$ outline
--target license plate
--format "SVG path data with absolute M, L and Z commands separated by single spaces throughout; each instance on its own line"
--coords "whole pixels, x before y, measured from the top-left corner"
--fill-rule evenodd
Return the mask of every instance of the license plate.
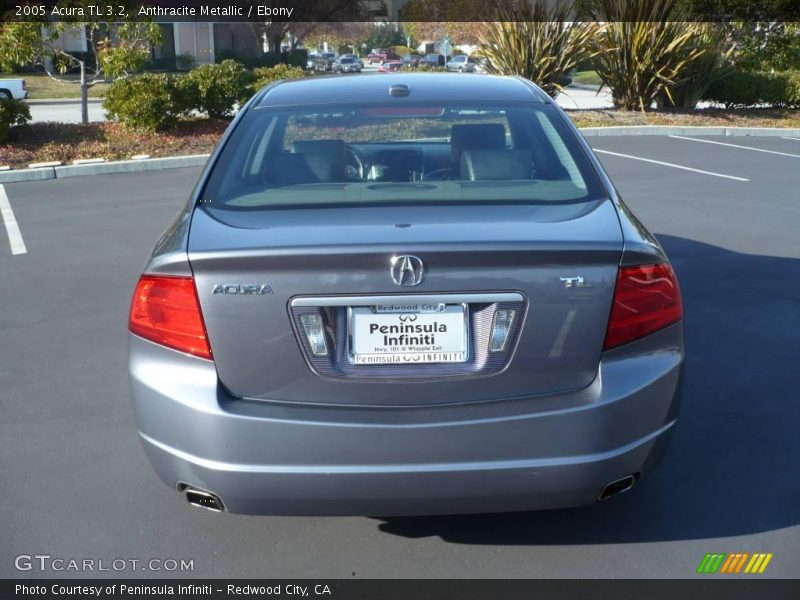
M 405 307 L 392 310 L 385 307 L 350 307 L 351 361 L 355 364 L 420 364 L 465 362 L 467 358 L 467 326 L 465 305 L 440 305 L 430 310 L 421 309 L 415 312 L 402 312 Z

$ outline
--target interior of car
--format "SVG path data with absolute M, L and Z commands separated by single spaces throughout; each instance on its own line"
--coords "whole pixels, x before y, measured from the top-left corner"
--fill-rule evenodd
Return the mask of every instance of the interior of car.
M 532 147 L 513 147 L 513 137 L 508 135 L 502 123 L 486 123 L 482 124 L 456 124 L 451 127 L 449 141 L 347 143 L 342 139 L 296 140 L 290 144 L 288 151 L 270 153 L 263 170 L 265 183 L 278 186 L 304 184 L 362 181 L 406 182 L 440 180 L 492 181 L 533 179 L 537 174 L 535 154 Z M 542 150 L 538 159 L 551 165 L 549 171 L 563 177 L 569 176 L 559 163 Z
M 240 139 L 232 153 L 225 154 L 219 161 L 232 167 L 221 170 L 220 180 L 213 176 L 207 189 L 225 204 L 254 206 L 274 202 L 313 202 L 335 197 L 340 201 L 365 201 L 379 190 L 384 198 L 434 199 L 447 200 L 485 197 L 487 185 L 494 188 L 494 197 L 521 200 L 535 196 L 557 200 L 586 198 L 586 167 L 577 167 L 582 160 L 563 128 L 543 108 L 517 107 L 504 108 L 422 106 L 397 108 L 362 107 L 326 112 L 308 110 L 263 112 L 254 123 L 236 132 Z

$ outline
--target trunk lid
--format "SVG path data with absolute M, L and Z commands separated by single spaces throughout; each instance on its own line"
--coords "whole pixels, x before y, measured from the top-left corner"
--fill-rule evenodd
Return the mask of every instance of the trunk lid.
M 220 382 L 235 396 L 287 402 L 401 406 L 472 402 L 576 390 L 590 384 L 597 372 L 623 242 L 618 217 L 610 200 L 587 204 L 344 207 L 249 211 L 196 209 L 193 215 L 189 243 L 189 257 Z M 377 366 L 347 364 L 347 296 L 409 298 L 467 298 L 474 365 L 412 365 L 400 370 Z M 317 297 L 338 298 L 322 311 L 333 347 L 325 361 L 344 361 L 330 369 L 310 355 L 297 320 L 304 302 Z M 494 309 L 505 306 L 518 310 L 515 333 L 502 356 L 490 356 L 475 346 L 480 335 L 486 335 Z M 397 286 L 390 275 L 390 259 L 399 255 L 414 255 L 423 261 L 426 275 L 415 287 Z M 564 279 L 583 277 L 581 285 Z

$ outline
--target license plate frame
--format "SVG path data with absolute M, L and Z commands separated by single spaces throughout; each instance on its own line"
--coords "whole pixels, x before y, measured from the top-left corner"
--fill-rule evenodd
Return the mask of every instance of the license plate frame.
M 348 361 L 352 364 L 360 367 L 397 365 L 409 366 L 416 365 L 441 365 L 464 364 L 470 360 L 470 326 L 469 305 L 464 302 L 448 302 L 443 298 L 440 302 L 418 303 L 413 301 L 392 305 L 347 306 Z M 430 325 L 439 324 L 437 317 L 448 327 L 456 328 L 446 332 L 447 337 L 443 346 L 436 342 L 420 346 L 412 344 L 392 346 L 381 352 L 365 352 L 362 346 L 367 342 L 357 329 L 358 323 L 368 320 L 374 323 L 392 325 L 411 324 Z M 401 321 L 401 316 L 415 316 L 415 319 Z M 381 333 L 377 332 L 366 336 L 373 338 Z M 434 337 L 442 332 L 430 332 Z M 457 345 L 451 338 L 461 341 Z M 422 316 L 422 323 L 417 323 Z

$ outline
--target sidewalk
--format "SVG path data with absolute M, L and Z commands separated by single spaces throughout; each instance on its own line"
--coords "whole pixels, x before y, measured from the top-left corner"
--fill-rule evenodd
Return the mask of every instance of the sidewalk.
M 46 98 L 42 99 L 26 99 L 26 102 L 31 105 L 50 105 L 73 104 L 80 105 L 80 98 Z M 103 102 L 103 98 L 88 98 L 88 104 L 97 104 Z
M 598 93 L 599 87 L 597 85 L 573 83 L 557 96 L 556 101 L 562 108 L 576 110 L 607 109 L 613 107 L 611 92 L 606 87 Z
M 27 100 L 30 110 L 33 123 L 44 122 L 81 123 L 81 103 L 79 99 L 67 98 L 65 99 L 45 99 Z M 90 98 L 88 104 L 90 122 L 98 122 L 105 121 L 105 111 L 102 105 L 102 99 Z

